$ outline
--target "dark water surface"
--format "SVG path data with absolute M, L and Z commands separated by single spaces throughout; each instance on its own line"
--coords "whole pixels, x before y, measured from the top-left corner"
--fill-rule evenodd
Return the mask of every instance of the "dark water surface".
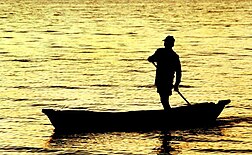
M 188 1 L 184 0 L 172 1 L 150 0 L 104 0 L 100 1 L 88 0 L 6 0 L 0 2 L 0 84 L 0 154 L 64 154 L 68 153 L 83 154 L 215 154 L 252 154 L 252 103 L 252 69 L 252 0 L 211 0 L 207 1 L 203 0 Z M 169 131 L 93 133 L 70 135 L 55 135 L 52 126 L 46 116 L 41 113 L 41 108 L 81 108 L 98 111 L 121 111 L 151 109 L 162 109 L 158 95 L 153 87 L 155 68 L 145 60 L 157 48 L 162 47 L 162 40 L 168 34 L 174 35 L 176 40 L 174 49 L 180 55 L 183 72 L 181 91 L 191 103 L 207 101 L 217 102 L 220 98 L 233 100 L 224 110 L 219 119 L 218 126 L 206 129 L 176 130 Z M 171 106 L 178 106 L 186 104 L 175 92 L 171 98 Z

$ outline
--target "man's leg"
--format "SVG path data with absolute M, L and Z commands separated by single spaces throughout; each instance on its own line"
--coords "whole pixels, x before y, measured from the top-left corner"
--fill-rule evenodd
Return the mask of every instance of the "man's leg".
M 163 106 L 164 110 L 169 110 L 171 108 L 169 104 L 169 95 L 166 93 L 159 93 L 161 102 Z

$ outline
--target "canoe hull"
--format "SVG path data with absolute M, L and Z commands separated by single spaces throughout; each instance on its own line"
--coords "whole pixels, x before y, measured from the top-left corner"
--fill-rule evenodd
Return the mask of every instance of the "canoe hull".
M 185 106 L 173 108 L 169 111 L 159 110 L 145 110 L 139 111 L 117 112 L 98 112 L 83 110 L 76 110 L 70 109 L 66 110 L 44 109 L 41 111 L 46 114 L 49 119 L 54 127 L 56 132 L 73 132 L 77 131 L 84 132 L 88 132 L 92 131 L 96 132 L 103 131 L 118 131 L 151 130 L 160 129 L 175 128 L 188 127 L 203 126 L 208 125 L 214 123 L 224 108 L 226 104 L 230 103 L 230 100 L 223 100 L 216 103 L 203 103 L 197 104 L 190 106 Z

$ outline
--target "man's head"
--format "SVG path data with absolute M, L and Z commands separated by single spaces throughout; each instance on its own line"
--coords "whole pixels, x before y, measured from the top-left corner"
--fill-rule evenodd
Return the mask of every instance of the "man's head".
M 168 35 L 163 41 L 164 41 L 164 46 L 167 48 L 172 48 L 174 45 L 175 40 L 173 36 Z

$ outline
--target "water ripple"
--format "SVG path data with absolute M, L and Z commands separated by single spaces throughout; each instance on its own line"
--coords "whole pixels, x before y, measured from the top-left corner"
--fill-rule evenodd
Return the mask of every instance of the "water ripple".
M 110 33 L 94 33 L 94 35 L 99 35 L 112 36 L 119 36 L 124 34 L 120 34 Z
M 16 151 L 20 152 L 24 152 L 39 153 L 50 153 L 60 151 L 56 149 L 38 148 L 40 147 L 32 147 L 16 146 L 7 146 L 9 147 L 4 147 L 0 148 L 0 150 L 3 150 L 7 152 L 16 152 Z
M 3 54 L 8 54 L 10 52 L 0 52 L 1 56 Z
M 32 60 L 28 59 L 14 59 L 10 61 L 23 62 L 32 62 Z
M 203 152 L 216 153 L 252 153 L 252 149 L 191 149 L 199 152 Z

